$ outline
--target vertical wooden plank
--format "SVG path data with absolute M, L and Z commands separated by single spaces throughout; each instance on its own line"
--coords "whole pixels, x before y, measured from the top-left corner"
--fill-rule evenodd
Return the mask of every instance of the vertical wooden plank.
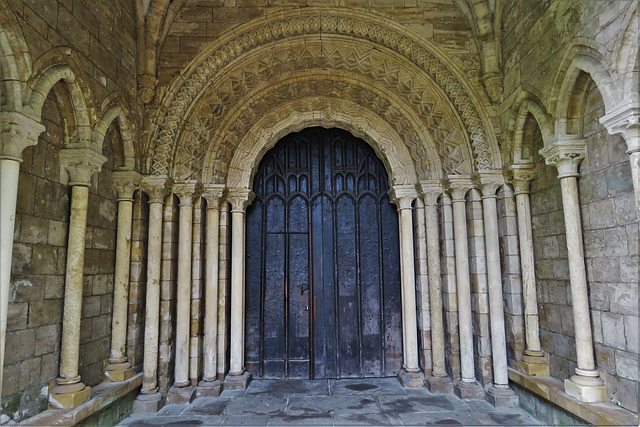
M 368 377 L 383 376 L 382 363 L 382 343 L 380 339 L 381 330 L 380 325 L 381 312 L 380 307 L 380 291 L 381 277 L 379 253 L 380 249 L 378 215 L 378 205 L 372 195 L 364 195 L 358 203 L 359 239 L 359 251 L 361 314 L 361 322 L 363 365 L 363 376 Z
M 260 378 L 260 362 L 262 358 L 260 352 L 262 339 L 261 332 L 262 296 L 262 284 L 263 222 L 263 208 L 261 200 L 256 200 L 247 210 L 247 220 L 246 224 L 247 234 L 246 240 L 247 244 L 246 257 L 246 303 L 245 360 L 246 368 L 256 377 Z

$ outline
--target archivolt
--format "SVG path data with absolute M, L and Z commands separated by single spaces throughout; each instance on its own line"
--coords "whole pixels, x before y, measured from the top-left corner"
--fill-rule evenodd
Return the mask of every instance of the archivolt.
M 325 38 L 329 35 L 342 35 L 354 40 L 362 40 L 372 48 L 382 50 L 387 49 L 397 53 L 402 63 L 416 66 L 433 79 L 447 95 L 462 120 L 474 151 L 478 168 L 491 169 L 500 167 L 500 158 L 494 133 L 483 105 L 461 73 L 446 58 L 437 48 L 394 23 L 383 18 L 365 13 L 323 8 L 321 13 L 315 7 L 297 11 L 288 12 L 256 20 L 241 26 L 212 44 L 187 68 L 171 87 L 156 120 L 159 126 L 152 136 L 150 151 L 153 150 L 151 170 L 158 175 L 170 173 L 170 158 L 174 151 L 174 144 L 194 103 L 214 78 L 218 78 L 227 69 L 238 63 L 241 57 L 258 55 L 269 43 L 278 41 L 278 49 L 288 48 L 287 41 L 300 36 L 317 35 Z M 388 71 L 381 68 L 380 73 Z

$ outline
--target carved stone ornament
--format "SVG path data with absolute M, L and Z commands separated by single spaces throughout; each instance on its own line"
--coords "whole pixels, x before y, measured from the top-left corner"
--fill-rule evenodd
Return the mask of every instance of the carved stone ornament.
M 547 165 L 556 166 L 558 170 L 558 178 L 575 177 L 579 177 L 578 168 L 580 162 L 584 159 L 586 151 L 586 146 L 584 140 L 580 139 L 563 139 L 555 142 L 547 147 L 541 149 L 539 153 L 544 157 Z
M 206 200 L 207 204 L 207 209 L 219 209 L 222 200 L 225 195 L 225 185 L 219 184 L 203 184 L 202 197 Z
M 251 190 L 243 188 L 230 188 L 228 191 L 227 198 L 228 202 L 232 204 L 232 212 L 240 212 L 244 213 L 246 209 L 251 203 L 255 196 Z
M 442 184 L 446 191 L 446 192 L 450 194 L 453 202 L 462 201 L 464 202 L 466 194 L 470 189 L 474 188 L 474 186 L 470 176 L 454 175 L 455 176 L 450 176 L 443 180 Z
M 38 122 L 18 112 L 5 111 L 0 113 L 0 159 L 12 159 L 18 161 L 22 161 L 22 152 L 26 147 L 36 145 L 40 134 L 45 131 L 45 126 Z
M 497 197 L 496 192 L 505 182 L 502 171 L 498 170 L 482 170 L 474 173 L 471 177 L 472 182 L 475 188 L 482 192 L 482 197 Z
M 142 189 L 149 197 L 149 203 L 163 203 L 165 198 L 171 191 L 173 185 L 173 181 L 165 175 L 153 175 L 149 176 L 142 177 Z
M 96 173 L 100 172 L 103 164 L 106 162 L 107 158 L 101 154 L 89 148 L 66 148 L 61 150 L 59 155 L 60 161 L 61 174 L 63 182 L 68 178 L 69 185 L 91 186 L 91 177 Z
M 412 205 L 413 201 L 418 197 L 418 193 L 414 185 L 395 185 L 388 192 L 391 202 L 395 204 L 399 210 L 408 209 L 412 209 Z
M 406 33 L 389 21 L 362 12 L 344 11 L 335 14 L 310 8 L 301 12 L 274 15 L 260 24 L 253 23 L 238 27 L 233 34 L 222 38 L 215 44 L 206 49 L 184 72 L 184 77 L 178 80 L 169 90 L 166 107 L 158 110 L 160 115 L 155 119 L 159 126 L 156 133 L 152 167 L 155 174 L 170 174 L 172 153 L 188 111 L 193 108 L 194 103 L 209 86 L 212 80 L 231 71 L 228 66 L 233 61 L 237 63 L 242 56 L 262 50 L 267 51 L 263 47 L 279 41 L 281 45 L 288 39 L 301 35 L 334 35 L 338 37 L 347 37 L 385 48 L 400 55 L 402 62 L 416 66 L 430 76 L 448 97 L 464 124 L 479 167 L 488 169 L 495 166 L 493 152 L 482 117 L 487 115 L 486 111 L 479 112 L 478 107 L 483 103 L 474 99 L 467 89 L 469 83 L 464 80 L 461 72 L 440 58 L 440 54 L 423 40 L 415 39 L 411 33 Z M 244 80 L 251 80 L 249 75 Z
M 112 184 L 117 193 L 118 201 L 124 200 L 129 201 L 133 201 L 133 194 L 136 189 L 140 187 L 142 177 L 137 171 L 122 170 L 114 171 L 112 175 Z
M 607 129 L 610 134 L 621 134 L 627 143 L 628 153 L 636 152 L 640 151 L 640 102 L 627 102 L 619 108 L 601 118 L 600 121 Z

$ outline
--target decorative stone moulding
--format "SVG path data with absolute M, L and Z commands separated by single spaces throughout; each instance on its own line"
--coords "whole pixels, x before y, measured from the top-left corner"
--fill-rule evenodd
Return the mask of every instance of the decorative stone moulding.
M 550 145 L 538 151 L 545 159 L 546 164 L 550 166 L 556 166 L 558 170 L 558 178 L 574 176 L 579 176 L 578 169 L 580 162 L 584 159 L 586 151 L 586 146 L 584 140 L 575 138 L 565 139 L 557 141 Z
M 133 200 L 133 193 L 141 186 L 142 176 L 137 171 L 124 170 L 113 171 L 112 178 L 112 186 L 116 189 L 118 200 Z
M 91 177 L 96 173 L 100 173 L 103 164 L 107 161 L 106 157 L 90 148 L 66 148 L 60 151 L 60 160 L 61 176 L 63 183 L 67 183 L 71 185 L 91 186 Z
M 18 161 L 22 161 L 22 153 L 26 147 L 36 145 L 40 134 L 45 131 L 45 126 L 31 118 L 30 118 L 19 112 L 0 112 L 0 159 L 10 159 Z

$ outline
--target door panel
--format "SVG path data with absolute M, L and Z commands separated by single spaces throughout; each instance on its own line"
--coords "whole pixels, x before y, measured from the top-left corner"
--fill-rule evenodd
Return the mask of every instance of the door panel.
M 369 146 L 346 132 L 334 129 L 310 128 L 283 138 L 264 158 L 259 167 L 254 181 L 255 201 L 247 210 L 246 307 L 246 366 L 257 378 L 336 378 L 394 376 L 401 369 L 402 353 L 398 221 L 396 209 L 389 203 L 387 177 L 383 165 Z

